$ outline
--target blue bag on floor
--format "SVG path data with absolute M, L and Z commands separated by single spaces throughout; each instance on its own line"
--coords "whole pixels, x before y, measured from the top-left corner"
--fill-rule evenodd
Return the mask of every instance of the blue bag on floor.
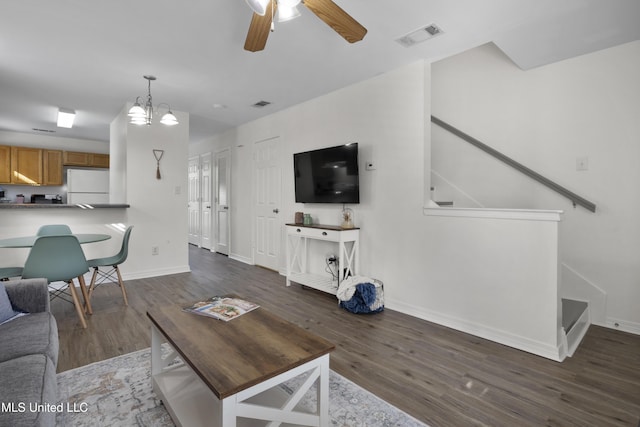
M 340 300 L 339 305 L 343 308 L 353 313 L 362 314 L 376 313 L 384 310 L 383 291 L 382 284 L 377 281 L 373 281 L 374 283 L 367 281 L 356 283 L 355 285 L 352 283 L 348 286 L 355 287 L 353 294 L 349 300 Z M 340 295 L 344 295 L 344 293 L 340 293 L 339 297 L 340 299 Z

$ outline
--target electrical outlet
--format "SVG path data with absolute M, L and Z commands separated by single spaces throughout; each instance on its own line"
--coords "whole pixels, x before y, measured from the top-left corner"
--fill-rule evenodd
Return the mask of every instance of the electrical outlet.
M 151 254 L 154 255 L 159 255 L 159 247 L 157 246 L 153 246 L 151 249 Z

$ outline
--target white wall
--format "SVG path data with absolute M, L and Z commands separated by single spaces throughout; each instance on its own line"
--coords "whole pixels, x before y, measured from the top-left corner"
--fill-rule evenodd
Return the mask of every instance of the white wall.
M 149 126 L 138 126 L 129 124 L 126 118 L 128 106 L 125 107 L 111 124 L 111 152 L 116 153 L 111 160 L 111 169 L 115 176 L 111 179 L 112 187 L 111 201 L 130 205 L 126 212 L 127 225 L 133 225 L 134 229 L 131 236 L 129 257 L 126 265 L 125 278 L 149 277 L 189 271 L 188 254 L 187 193 L 187 180 L 189 125 L 189 117 L 186 113 L 174 112 L 180 124 L 174 126 L 164 126 L 156 120 Z M 154 149 L 165 150 L 160 164 L 161 180 L 156 179 L 156 160 L 153 153 Z M 159 255 L 152 255 L 152 247 L 158 247 Z
M 355 141 L 359 143 L 361 175 L 361 204 L 353 206 L 356 225 L 363 228 L 361 246 L 361 261 L 366 273 L 385 277 L 387 268 L 393 269 L 395 251 L 385 251 L 381 249 L 404 239 L 401 232 L 407 228 L 392 225 L 420 221 L 423 200 L 424 114 L 425 66 L 421 61 L 395 71 L 324 96 L 247 124 L 198 146 L 191 150 L 190 156 L 225 146 L 232 148 L 231 255 L 244 260 L 252 260 L 253 237 L 249 226 L 252 221 L 252 148 L 255 142 L 278 136 L 282 142 L 282 167 L 283 177 L 281 223 L 292 222 L 296 210 L 311 213 L 317 223 L 338 224 L 342 205 L 303 205 L 294 203 L 293 170 L 293 153 Z M 376 165 L 376 171 L 364 171 L 364 161 L 373 161 Z M 281 270 L 284 270 L 284 245 L 282 245 Z M 413 232 L 405 231 L 411 241 L 415 239 Z M 371 266 L 377 266 L 381 271 L 373 271 Z M 391 285 L 388 293 L 394 294 Z
M 515 207 L 565 210 L 561 231 L 561 261 L 566 264 L 562 274 L 566 283 L 571 282 L 571 288 L 562 291 L 579 299 L 591 299 L 596 306 L 605 305 L 599 289 L 606 293 L 606 308 L 594 318 L 599 323 L 640 334 L 640 263 L 638 259 L 640 252 L 640 194 L 636 189 L 640 174 L 636 163 L 640 157 L 640 78 L 640 42 L 635 42 L 527 71 L 520 70 L 493 45 L 486 45 L 435 63 L 432 68 L 433 114 L 480 140 L 595 203 L 598 207 L 595 214 L 578 207 L 574 209 L 569 201 L 517 174 L 473 148 L 461 143 L 434 126 L 432 168 L 486 207 Z M 576 171 L 576 159 L 588 156 L 588 171 Z

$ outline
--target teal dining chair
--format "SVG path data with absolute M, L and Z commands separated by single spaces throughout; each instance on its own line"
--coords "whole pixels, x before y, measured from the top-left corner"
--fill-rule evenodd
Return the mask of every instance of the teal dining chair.
M 130 237 L 133 226 L 130 226 L 125 230 L 120 251 L 115 255 L 104 258 L 91 259 L 88 261 L 89 267 L 94 269 L 89 289 L 89 299 L 91 299 L 94 289 L 98 286 L 104 283 L 117 283 L 121 289 L 125 306 L 128 306 L 128 301 L 125 286 L 118 266 L 126 261 L 128 254 L 128 249 Z M 99 267 L 104 267 L 109 268 L 105 271 L 101 271 Z
M 66 301 L 73 303 L 83 328 L 87 327 L 84 312 L 85 306 L 88 313 L 91 314 L 91 307 L 83 275 L 89 271 L 89 266 L 77 238 L 72 235 L 52 235 L 38 237 L 30 251 L 25 263 L 22 273 L 22 278 L 44 278 L 48 279 L 51 299 L 58 297 Z M 85 304 L 81 305 L 73 279 L 78 279 Z M 62 288 L 51 286 L 51 282 L 65 282 L 66 286 Z M 67 291 L 72 300 L 67 299 Z
M 39 228 L 36 234 L 37 236 L 52 235 L 62 235 L 73 234 L 69 226 L 64 224 L 52 224 L 50 225 L 44 225 Z
M 0 281 L 2 280 L 6 280 L 13 277 L 17 277 L 21 276 L 23 269 L 22 267 L 4 267 L 0 268 Z

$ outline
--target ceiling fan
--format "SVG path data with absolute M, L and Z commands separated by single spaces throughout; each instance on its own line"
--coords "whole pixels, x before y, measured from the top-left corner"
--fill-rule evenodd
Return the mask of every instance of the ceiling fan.
M 276 11 L 280 6 L 280 20 L 283 21 L 283 12 L 288 12 L 287 17 L 297 14 L 296 5 L 302 3 L 324 22 L 350 43 L 354 43 L 363 39 L 368 30 L 364 27 L 331 0 L 245 0 L 254 12 L 244 46 L 245 50 L 253 52 L 264 50 L 269 33 L 273 28 L 273 22 Z

